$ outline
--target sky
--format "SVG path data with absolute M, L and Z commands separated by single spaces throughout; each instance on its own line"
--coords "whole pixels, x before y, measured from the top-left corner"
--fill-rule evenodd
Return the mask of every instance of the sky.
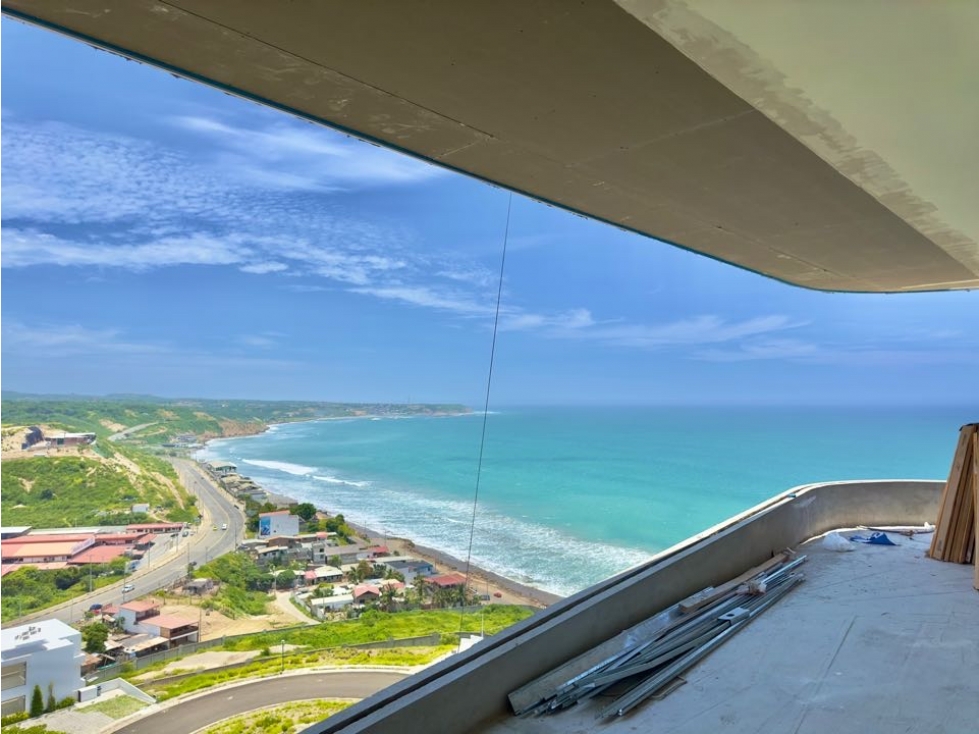
M 90 47 L 5 18 L 2 22 L 2 325 L 0 384 L 5 391 L 89 394 L 133 393 L 185 397 L 460 403 L 483 406 L 507 213 L 511 206 L 491 405 L 715 403 L 800 404 L 952 404 L 971 388 L 979 355 L 979 293 L 890 295 L 827 294 L 800 289 L 548 206 Z

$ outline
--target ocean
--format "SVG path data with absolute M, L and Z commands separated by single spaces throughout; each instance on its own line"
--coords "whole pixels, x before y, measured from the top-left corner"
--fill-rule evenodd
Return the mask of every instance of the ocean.
M 736 407 L 591 408 L 534 408 L 503 409 L 488 416 L 473 552 L 474 564 L 529 585 L 565 596 L 642 561 L 673 544 L 793 486 L 819 481 L 868 478 L 943 479 L 947 476 L 960 424 L 979 418 L 979 410 L 948 408 L 758 408 Z M 465 559 L 469 542 L 482 416 L 326 420 L 274 426 L 263 435 L 211 441 L 198 458 L 230 460 L 267 489 L 305 501 L 391 536 L 404 537 Z

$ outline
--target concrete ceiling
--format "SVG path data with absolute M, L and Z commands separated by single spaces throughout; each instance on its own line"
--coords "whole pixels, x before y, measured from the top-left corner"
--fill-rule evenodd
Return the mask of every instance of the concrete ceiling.
M 734 4 L 717 0 L 552 0 L 463 3 L 446 0 L 393 2 L 170 0 L 2 0 L 4 12 L 586 215 L 798 285 L 827 290 L 885 292 L 979 287 L 979 92 L 975 72 L 979 64 L 979 3 L 870 3 L 763 0 Z

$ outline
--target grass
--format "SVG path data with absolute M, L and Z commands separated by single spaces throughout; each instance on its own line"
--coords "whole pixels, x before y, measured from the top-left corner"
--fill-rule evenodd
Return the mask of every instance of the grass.
M 379 666 L 408 667 L 428 664 L 456 648 L 452 645 L 444 645 L 433 648 L 402 648 L 386 650 L 335 650 L 319 652 L 291 652 L 281 658 L 277 654 L 263 657 L 245 666 L 210 673 L 204 672 L 173 683 L 155 686 L 151 680 L 141 684 L 144 689 L 152 688 L 152 694 L 161 701 L 223 684 L 246 679 L 273 676 L 284 670 L 297 670 L 325 666 Z
M 224 649 L 233 651 L 271 649 L 284 639 L 286 643 L 314 648 L 323 648 L 428 635 L 434 633 L 453 635 L 461 631 L 477 632 L 483 629 L 487 635 L 494 634 L 507 627 L 532 615 L 533 611 L 524 607 L 505 605 L 488 605 L 483 611 L 467 612 L 461 615 L 459 611 L 447 610 L 423 610 L 394 613 L 368 612 L 356 620 L 324 623 L 289 632 L 260 634 L 225 642 Z
M 127 695 L 119 695 L 84 707 L 77 710 L 84 713 L 93 712 L 102 713 L 114 719 L 120 719 L 136 712 L 145 707 L 147 704 L 132 697 Z
M 89 593 L 89 578 L 84 574 L 81 580 L 64 589 L 59 588 L 56 582 L 61 571 L 40 571 L 33 567 L 25 567 L 4 576 L 0 585 L 3 593 L 0 599 L 0 620 L 5 623 L 21 616 L 65 602 Z M 122 573 L 104 576 L 93 576 L 91 581 L 93 590 L 118 582 L 123 577 Z M 85 611 L 79 607 L 77 612 Z
M 289 703 L 255 712 L 246 713 L 221 722 L 205 729 L 202 734 L 266 734 L 266 732 L 279 732 L 283 734 L 295 734 L 310 724 L 320 721 L 348 707 L 350 703 L 342 701 L 333 701 L 324 699 Z
M 136 476 L 132 475 L 121 465 L 83 457 L 38 457 L 4 461 L 0 485 L 0 509 L 6 524 L 40 527 L 67 527 L 145 522 L 149 518 L 144 514 L 131 513 L 131 504 L 145 502 L 163 510 L 164 515 L 169 516 L 190 507 L 190 497 L 179 489 L 180 500 L 156 474 L 156 465 Z

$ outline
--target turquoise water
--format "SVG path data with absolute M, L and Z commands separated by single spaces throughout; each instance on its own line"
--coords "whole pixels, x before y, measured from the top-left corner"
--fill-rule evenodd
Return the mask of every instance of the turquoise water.
M 505 410 L 489 415 L 473 550 L 474 562 L 508 577 L 566 595 L 645 559 L 652 554 L 792 486 L 826 480 L 877 478 L 945 478 L 961 424 L 977 418 L 979 410 L 936 408 L 881 409 L 693 408 L 537 408 Z M 461 417 L 322 421 L 276 426 L 261 436 L 214 441 L 202 453 L 202 458 L 231 460 L 265 487 L 344 515 L 355 522 L 465 558 L 468 545 L 482 417 L 475 415 Z

